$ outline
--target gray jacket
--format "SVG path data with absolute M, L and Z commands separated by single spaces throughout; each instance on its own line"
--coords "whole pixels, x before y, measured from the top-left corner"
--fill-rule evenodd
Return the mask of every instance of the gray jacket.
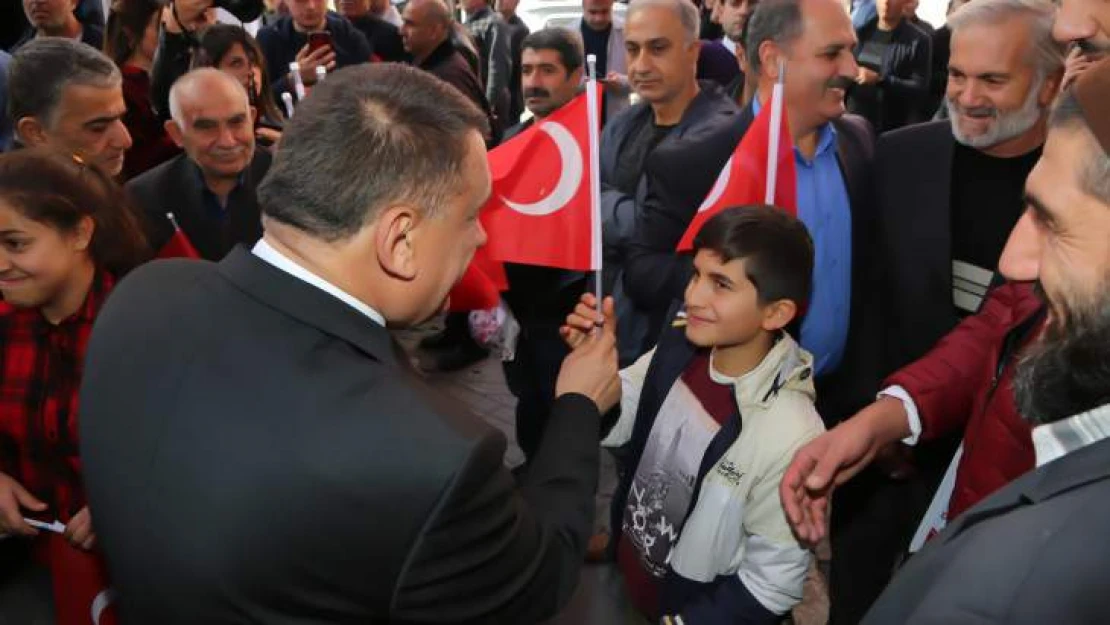
M 469 15 L 465 25 L 477 48 L 480 56 L 480 77 L 485 90 L 487 99 L 494 110 L 503 121 L 507 115 L 509 106 L 509 85 L 511 77 L 510 30 L 500 15 L 493 11 L 488 6 Z

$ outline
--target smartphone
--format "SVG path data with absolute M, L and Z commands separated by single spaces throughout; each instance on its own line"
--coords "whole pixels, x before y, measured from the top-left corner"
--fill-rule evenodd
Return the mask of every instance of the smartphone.
M 313 52 L 325 46 L 332 46 L 332 36 L 330 32 L 326 31 L 319 32 L 313 32 L 308 35 L 309 52 Z

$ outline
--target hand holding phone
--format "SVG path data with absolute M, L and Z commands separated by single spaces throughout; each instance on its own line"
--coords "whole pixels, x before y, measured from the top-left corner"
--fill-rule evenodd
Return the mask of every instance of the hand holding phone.
M 332 36 L 330 32 L 326 31 L 309 33 L 308 38 L 308 44 L 309 52 L 314 52 L 325 47 L 332 47 Z

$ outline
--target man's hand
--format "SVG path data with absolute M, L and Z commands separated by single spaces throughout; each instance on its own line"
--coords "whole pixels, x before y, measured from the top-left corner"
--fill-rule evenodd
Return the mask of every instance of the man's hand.
M 576 340 L 571 352 L 564 360 L 556 384 L 556 397 L 571 393 L 579 393 L 594 401 L 600 412 L 605 413 L 620 401 L 621 385 L 618 373 L 618 357 L 615 332 L 616 326 L 612 298 L 605 298 L 605 318 L 602 326 L 591 325 L 591 321 L 575 321 L 576 329 L 571 331 L 582 335 Z M 596 301 L 592 295 L 584 298 L 576 310 L 582 309 L 586 301 Z M 564 332 L 564 339 L 571 343 Z
M 178 34 L 183 32 L 182 28 L 193 31 L 210 23 L 214 17 L 208 13 L 213 6 L 214 0 L 174 0 L 171 4 L 164 7 L 162 15 L 162 24 L 167 32 Z M 174 18 L 173 11 L 176 6 L 177 19 Z
M 880 77 L 878 73 L 866 67 L 859 66 L 856 81 L 859 85 L 872 85 L 876 84 L 880 81 Z
M 70 521 L 66 526 L 64 536 L 69 543 L 73 546 L 87 551 L 92 549 L 95 544 L 96 539 L 92 524 L 88 507 L 86 506 L 79 511 Z
M 306 85 L 313 85 L 317 81 L 316 66 L 324 66 L 329 73 L 334 70 L 336 63 L 336 55 L 331 46 L 327 44 L 311 52 L 307 43 L 297 54 L 295 59 L 299 66 L 299 71 L 302 82 Z
M 800 541 L 814 546 L 825 534 L 830 497 L 836 487 L 846 482 L 868 466 L 880 448 L 910 434 L 905 409 L 900 400 L 890 397 L 883 397 L 848 420 L 799 449 L 787 469 L 780 484 L 780 498 L 789 521 Z
M 35 512 L 41 512 L 47 509 L 47 505 L 33 496 L 16 481 L 8 475 L 0 473 L 0 534 L 17 534 L 27 536 L 36 536 L 39 532 L 23 520 L 23 509 Z
M 596 304 L 596 297 L 589 293 L 584 293 L 572 313 L 568 315 L 565 325 L 560 328 L 560 334 L 570 349 L 573 350 L 583 343 L 594 330 L 604 326 L 609 318 L 615 320 L 614 305 L 611 297 L 606 297 L 603 303 L 603 312 L 598 312 Z
M 605 77 L 601 81 L 605 90 L 613 93 L 622 94 L 628 93 L 630 89 L 629 82 L 627 76 L 618 73 L 614 71 L 609 71 Z

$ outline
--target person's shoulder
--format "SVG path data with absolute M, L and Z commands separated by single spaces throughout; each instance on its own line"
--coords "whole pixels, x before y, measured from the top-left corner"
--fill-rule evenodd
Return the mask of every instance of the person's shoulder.
M 945 143 L 950 143 L 954 141 L 949 120 L 937 120 L 907 126 L 884 133 L 878 137 L 876 150 L 880 152 L 895 150 L 902 156 L 912 154 L 914 150 L 924 144 Z
M 150 193 L 156 188 L 179 176 L 182 166 L 188 162 L 188 156 L 182 153 L 134 177 L 125 184 L 125 188 L 129 193 L 143 195 Z
M 292 31 L 292 18 L 287 15 L 278 18 L 273 22 L 259 29 L 256 38 L 260 45 L 271 41 L 288 37 Z

